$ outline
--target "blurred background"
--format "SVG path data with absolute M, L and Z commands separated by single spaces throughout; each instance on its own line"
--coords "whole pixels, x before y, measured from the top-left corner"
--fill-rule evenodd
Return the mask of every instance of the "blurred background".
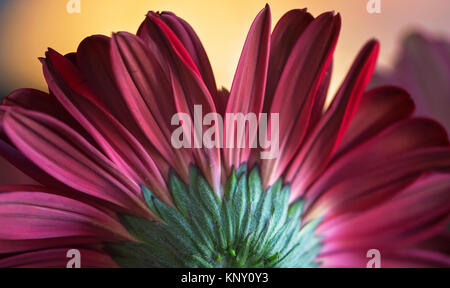
M 64 54 L 76 50 L 78 44 L 84 37 L 94 34 L 104 34 L 109 35 L 114 31 L 125 31 L 135 32 L 148 10 L 162 11 L 171 10 L 189 22 L 197 32 L 205 47 L 215 72 L 218 86 L 230 87 L 233 76 L 247 32 L 255 16 L 268 1 L 272 9 L 273 27 L 282 14 L 291 9 L 306 7 L 315 16 L 325 11 L 333 10 L 342 14 L 343 26 L 335 57 L 335 63 L 331 91 L 335 90 L 345 74 L 351 62 L 362 45 L 371 38 L 379 38 L 382 47 L 379 64 L 383 67 L 389 67 L 393 61 L 403 37 L 408 31 L 415 30 L 438 37 L 450 35 L 450 6 L 448 0 L 381 0 L 381 14 L 368 14 L 366 7 L 368 0 L 278 0 L 274 1 L 260 0 L 229 0 L 225 1 L 213 0 L 203 1 L 167 0 L 80 0 L 81 12 L 72 14 L 67 12 L 66 6 L 69 0 L 0 0 L 0 91 L 2 96 L 16 88 L 27 87 L 46 90 L 38 57 L 42 56 L 49 46 Z

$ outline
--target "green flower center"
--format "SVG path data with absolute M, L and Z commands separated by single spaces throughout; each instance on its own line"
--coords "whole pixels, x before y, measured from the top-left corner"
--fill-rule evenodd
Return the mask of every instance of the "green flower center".
M 123 224 L 139 242 L 108 243 L 106 248 L 118 265 L 124 267 L 201 267 L 205 268 L 222 267 L 315 267 L 320 264 L 314 261 L 321 248 L 321 239 L 314 234 L 320 219 L 306 223 L 302 223 L 303 200 L 289 204 L 290 186 L 283 186 L 280 180 L 263 192 L 259 171 L 255 167 L 249 174 L 245 164 L 239 169 L 232 172 L 226 183 L 222 200 L 216 195 L 208 183 L 195 167 L 191 167 L 189 186 L 182 182 L 175 173 L 170 173 L 169 186 L 176 208 L 172 208 L 156 198 L 146 187 L 142 187 L 148 206 L 162 220 L 155 222 L 127 215 L 120 215 Z

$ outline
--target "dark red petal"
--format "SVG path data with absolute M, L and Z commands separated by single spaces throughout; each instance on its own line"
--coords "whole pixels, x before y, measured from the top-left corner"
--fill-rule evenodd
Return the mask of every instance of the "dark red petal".
M 92 196 L 141 215 L 146 215 L 150 212 L 143 202 L 139 186 L 119 171 L 114 164 L 110 161 L 78 134 L 63 123 L 44 114 L 15 109 L 8 111 L 4 118 L 4 128 L 7 135 L 14 144 L 24 155 L 43 170 L 68 186 L 81 192 Z
M 403 156 L 413 151 L 440 146 L 448 146 L 447 134 L 444 128 L 434 121 L 426 119 L 406 119 L 386 129 L 375 137 L 355 148 L 331 165 L 311 187 L 308 191 L 307 207 L 323 194 L 325 199 L 318 202 L 331 201 L 326 212 L 322 212 L 323 216 L 328 215 L 336 215 L 350 211 L 354 212 L 365 209 L 369 206 L 374 206 L 398 193 L 403 187 L 415 179 L 412 175 L 407 179 L 398 178 L 392 181 L 395 185 L 381 185 L 386 178 L 369 179 L 370 187 L 374 187 L 377 182 L 379 189 L 370 193 L 366 186 L 358 186 L 359 178 L 367 179 L 366 175 L 378 168 L 381 172 L 384 168 L 389 171 L 391 166 L 395 166 Z M 347 190 L 340 188 L 343 182 L 350 186 L 351 180 L 355 180 L 353 189 Z M 432 165 L 427 169 L 433 169 Z M 421 174 L 417 172 L 416 177 Z
M 19 89 L 13 92 L 6 97 L 2 99 L 2 105 L 9 106 L 20 107 L 29 110 L 43 113 L 51 116 L 65 123 L 84 136 L 89 142 L 94 143 L 92 139 L 80 125 L 66 110 L 58 101 L 55 96 L 38 90 L 24 88 L 26 89 Z
M 267 77 L 267 83 L 264 107 L 263 111 L 267 113 L 270 111 L 270 107 L 272 103 L 273 96 L 277 87 L 287 61 L 290 56 L 292 51 L 298 40 L 309 24 L 313 21 L 314 17 L 304 9 L 296 9 L 288 12 L 282 16 L 276 25 L 272 33 L 271 39 L 269 63 L 269 67 Z
M 44 75 L 50 88 L 61 103 L 86 130 L 95 140 L 105 153 L 116 165 L 122 172 L 137 182 L 148 185 L 159 196 L 164 200 L 170 203 L 170 196 L 166 192 L 165 182 L 149 153 L 140 144 L 100 103 L 91 89 L 84 80 L 77 68 L 63 57 L 54 51 L 49 51 L 47 54 L 48 59 L 43 61 Z
M 316 99 L 313 104 L 311 112 L 310 122 L 308 126 L 308 132 L 306 137 L 313 132 L 325 112 L 325 105 L 327 98 L 332 75 L 333 67 L 333 63 L 330 64 L 324 76 L 321 81 L 320 85 L 317 91 Z
M 246 115 L 249 113 L 254 113 L 258 119 L 263 106 L 267 74 L 270 44 L 271 16 L 270 7 L 267 5 L 257 16 L 253 23 L 247 36 L 234 78 L 227 105 L 226 113 L 234 113 L 232 114 L 242 113 Z M 244 148 L 224 148 L 224 156 L 225 166 L 228 172 L 232 166 L 239 167 L 241 163 L 247 161 L 250 153 L 250 147 L 254 140 L 256 135 L 256 131 L 248 131 L 248 129 L 243 129 L 242 134 L 234 133 L 235 143 L 244 142 Z M 232 127 L 226 127 L 227 119 L 225 115 L 224 124 L 224 131 L 232 131 Z M 228 142 L 226 135 L 224 135 L 224 143 Z M 234 125 L 234 131 L 236 131 L 236 125 Z M 249 132 L 253 132 L 251 136 Z
M 215 100 L 215 102 L 217 113 L 218 113 L 223 117 L 224 117 L 228 100 L 229 98 L 230 93 L 226 88 L 222 87 L 216 94 L 217 96 Z
M 0 156 L 0 165 L 0 171 L 2 171 L 0 175 L 0 185 L 19 184 L 17 185 L 24 184 L 36 184 L 36 182 L 31 178 L 25 174 L 11 163 L 2 157 Z M 3 153 L 1 152 L 0 151 L 0 155 Z M 0 148 L 1 146 L 3 144 L 0 144 Z
M 419 242 L 440 231 L 447 225 L 449 219 L 450 199 L 450 179 L 448 174 L 439 174 L 419 181 L 390 200 L 384 203 L 357 215 L 351 214 L 351 217 L 340 217 L 324 223 L 319 228 L 318 233 L 326 236 L 326 242 L 331 244 L 325 251 L 329 252 L 338 249 L 375 245 L 380 248 L 387 247 L 402 247 Z M 401 164 L 396 169 L 403 168 L 402 174 L 406 174 L 404 170 L 410 172 L 414 169 L 428 165 L 433 162 L 443 164 L 450 168 L 450 153 L 448 149 L 439 151 L 428 152 L 421 155 L 417 154 Z M 412 169 L 404 169 L 406 165 L 415 167 Z M 389 173 L 394 171 L 385 171 L 385 178 Z
M 188 165 L 191 161 L 191 157 L 189 151 L 172 149 L 171 142 L 171 129 L 170 124 L 171 118 L 176 112 L 175 104 L 173 98 L 172 90 L 169 76 L 164 71 L 154 55 L 139 38 L 129 33 L 122 32 L 113 36 L 111 48 L 113 70 L 120 89 L 128 108 L 152 145 L 155 149 L 170 166 L 174 168 L 181 177 L 186 180 L 188 179 Z M 163 174 L 168 175 L 167 170 Z
M 415 106 L 408 93 L 403 89 L 392 86 L 385 86 L 370 90 L 364 94 L 346 133 L 341 141 L 334 157 L 335 159 L 378 133 L 390 125 L 394 123 L 410 116 L 413 112 Z
M 344 82 L 340 88 L 330 108 L 317 127 L 296 157 L 286 173 L 286 179 L 292 183 L 292 196 L 295 197 L 300 195 L 320 174 L 327 165 L 346 131 L 373 72 L 375 65 L 379 49 L 379 44 L 375 41 L 370 41 L 362 50 L 359 54 Z
M 381 268 L 445 268 L 450 267 L 450 256 L 425 250 L 414 249 L 408 248 L 410 249 L 397 249 L 393 251 L 389 250 L 381 250 Z M 328 255 L 321 256 L 316 260 L 322 263 L 320 267 L 327 268 L 366 268 L 367 263 L 370 259 L 366 257 L 366 252 L 374 248 L 368 247 L 365 249 L 353 249 L 349 251 L 348 250 Z
M 170 28 L 154 13 L 150 12 L 140 29 L 138 33 L 149 46 L 151 51 L 157 51 L 154 57 L 163 61 L 165 66 L 168 77 L 170 77 L 175 105 L 178 113 L 185 113 L 194 119 L 194 105 L 201 105 L 203 114 L 216 113 L 215 104 L 194 62 L 180 41 Z M 203 148 L 201 149 L 194 147 L 191 151 L 198 165 L 210 184 L 217 193 L 220 193 L 221 166 L 220 151 L 219 147 L 214 147 L 210 149 Z M 185 161 L 184 166 L 190 163 Z
M 0 259 L 0 268 L 65 268 L 70 259 L 67 256 L 67 252 L 73 248 L 64 248 L 43 250 L 21 254 Z M 89 250 L 84 248 L 79 248 L 81 256 L 81 268 L 117 268 L 117 265 L 107 254 L 93 250 Z
M 312 110 L 322 82 L 330 64 L 337 41 L 340 29 L 340 15 L 334 16 L 331 12 L 321 15 L 308 26 L 296 43 L 284 67 L 270 107 L 270 113 L 279 113 L 279 148 L 281 152 L 281 156 L 270 160 L 264 160 L 262 166 L 262 176 L 265 187 L 273 184 L 282 173 L 299 149 L 307 132 Z
M 181 42 L 188 53 L 196 65 L 201 75 L 203 80 L 214 100 L 216 101 L 216 97 L 217 89 L 213 71 L 206 53 L 200 40 L 197 35 L 193 29 L 186 21 L 181 18 L 170 12 L 163 12 L 160 17 L 171 29 Z
M 84 39 L 80 44 L 77 51 L 77 65 L 84 77 L 83 77 L 89 84 L 98 99 L 117 120 L 123 125 L 142 143 L 147 145 L 146 139 L 141 130 L 136 123 L 122 96 L 113 72 L 110 53 L 111 47 L 111 38 L 100 35 L 96 35 Z
M 88 237 L 97 239 L 97 243 L 105 240 L 110 241 L 128 240 L 133 239 L 119 222 L 107 214 L 87 204 L 72 199 L 47 192 L 46 188 L 30 186 L 12 187 L 0 188 L 0 240 L 21 240 L 65 238 L 70 237 Z
M 183 46 L 183 44 L 174 33 L 167 24 L 160 19 L 159 15 L 153 12 L 149 12 L 146 18 L 138 30 L 137 34 L 148 46 L 155 56 L 160 62 L 161 66 L 165 69 L 167 75 L 169 67 L 181 60 L 185 66 L 199 77 L 202 77 L 197 67 L 187 51 Z

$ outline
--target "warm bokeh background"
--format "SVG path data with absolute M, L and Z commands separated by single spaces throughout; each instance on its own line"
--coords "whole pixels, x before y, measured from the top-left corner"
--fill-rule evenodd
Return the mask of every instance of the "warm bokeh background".
M 62 53 L 73 52 L 84 37 L 94 34 L 110 34 L 114 31 L 127 30 L 135 33 L 147 10 L 171 10 L 188 21 L 198 33 L 206 48 L 217 78 L 218 85 L 230 87 L 234 72 L 246 34 L 255 15 L 269 2 L 272 8 L 273 26 L 283 13 L 291 9 L 307 7 L 315 16 L 324 11 L 333 10 L 342 14 L 343 26 L 335 58 L 335 69 L 332 90 L 338 85 L 356 53 L 365 41 L 373 37 L 378 38 L 382 45 L 380 64 L 388 67 L 403 34 L 412 29 L 416 29 L 438 35 L 450 35 L 450 0 L 382 0 L 382 14 L 368 14 L 366 10 L 367 0 L 278 0 L 274 1 L 260 0 L 210 0 L 206 1 L 168 0 L 81 0 L 82 7 L 81 14 L 69 14 L 66 10 L 67 0 L 0 0 L 0 86 L 0 90 L 7 91 L 21 87 L 45 88 L 38 57 L 43 55 L 48 46 Z

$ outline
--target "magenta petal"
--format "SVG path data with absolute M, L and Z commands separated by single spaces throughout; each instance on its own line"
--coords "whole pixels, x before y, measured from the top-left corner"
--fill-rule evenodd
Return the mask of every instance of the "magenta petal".
M 386 245 L 399 247 L 424 240 L 431 235 L 442 230 L 448 222 L 449 218 L 448 212 L 450 208 L 450 196 L 448 192 L 450 188 L 449 176 L 445 174 L 426 178 L 419 181 L 393 198 L 373 208 L 359 214 L 355 217 L 339 217 L 324 223 L 319 229 L 318 233 L 326 235 L 327 243 L 332 243 L 331 249 L 360 246 L 375 244 L 381 247 Z M 411 161 L 403 161 L 404 165 L 411 166 L 415 169 L 407 169 L 411 172 L 432 162 L 437 162 L 449 169 L 450 165 L 450 155 L 449 151 L 438 150 L 433 152 L 421 153 L 409 157 Z M 395 169 L 387 169 L 384 175 L 375 175 L 381 177 L 385 177 Z M 397 171 L 401 167 L 395 167 Z
M 100 35 L 85 38 L 80 44 L 77 51 L 77 66 L 85 79 L 89 84 L 98 99 L 119 122 L 127 128 L 133 135 L 137 139 L 142 143 L 148 144 L 147 140 L 143 134 L 141 129 L 137 124 L 121 94 L 120 90 L 116 81 L 115 81 L 110 52 L 111 46 L 111 38 Z
M 429 251 L 409 248 L 407 249 L 397 249 L 393 251 L 389 250 L 381 250 L 381 268 L 446 268 L 450 267 L 450 257 L 442 254 Z M 321 267 L 326 268 L 366 268 L 369 259 L 365 257 L 368 250 L 374 248 L 368 247 L 365 249 L 354 249 L 331 254 L 329 255 L 319 256 L 318 261 L 322 262 Z
M 242 113 L 245 115 L 248 113 L 255 113 L 257 118 L 262 110 L 264 98 L 269 56 L 271 20 L 271 14 L 269 6 L 267 5 L 257 16 L 253 23 L 247 36 L 234 78 L 227 106 L 226 113 Z M 250 153 L 250 147 L 256 136 L 254 132 L 251 136 L 244 128 L 242 134 L 234 133 L 234 136 L 238 143 L 244 141 L 244 148 L 224 148 L 224 160 L 227 171 L 230 171 L 231 167 L 239 167 L 240 164 L 247 161 Z M 230 132 L 232 127 L 226 128 L 227 116 L 225 116 L 224 125 L 224 132 L 228 128 Z M 226 135 L 224 135 L 224 144 L 228 141 Z
M 36 165 L 27 158 L 24 154 L 20 152 L 8 138 L 9 137 L 5 134 L 3 121 L 4 115 L 8 109 L 4 109 L 4 107 L 0 107 L 0 154 L 3 159 L 1 161 L 7 161 L 13 165 L 19 170 L 37 182 L 45 185 L 49 187 L 57 187 L 64 190 L 67 187 L 43 171 Z M 11 182 L 7 184 L 18 184 L 18 182 Z M 8 182 L 14 179 L 6 179 Z M 29 184 L 34 184 L 32 183 L 26 183 Z
M 106 239 L 110 240 L 114 239 L 118 240 L 131 239 L 128 233 L 120 223 L 107 214 L 98 210 L 87 204 L 65 197 L 49 193 L 44 188 L 29 186 L 18 187 L 2 188 L 0 195 L 0 240 L 18 240 L 47 239 L 73 237 L 86 237 L 95 238 L 99 241 Z
M 315 96 L 316 100 L 314 101 L 313 106 L 311 110 L 311 116 L 309 121 L 308 130 L 306 137 L 313 132 L 325 112 L 325 103 L 327 99 L 328 91 L 330 84 L 332 75 L 333 67 L 333 63 L 330 63 L 326 72 L 322 79 L 318 88 Z
M 173 151 L 170 140 L 171 134 L 170 122 L 171 118 L 176 112 L 175 106 L 172 95 L 170 80 L 161 67 L 156 58 L 152 53 L 138 37 L 127 33 L 120 33 L 113 36 L 112 47 L 111 51 L 112 55 L 114 72 L 124 99 L 138 124 L 158 152 L 167 162 L 172 167 L 186 180 L 188 176 L 187 165 L 190 161 L 190 156 L 188 152 L 184 150 Z
M 291 53 L 287 60 L 273 98 L 269 113 L 279 113 L 279 148 L 282 154 L 274 160 L 262 160 L 262 176 L 265 187 L 274 183 L 280 176 L 300 147 L 307 132 L 314 104 L 321 84 L 329 68 L 340 30 L 340 16 L 334 16 L 331 12 L 321 15 L 310 24 L 303 33 L 293 48 Z
M 338 92 L 330 108 L 297 156 L 293 161 L 286 174 L 287 181 L 292 181 L 292 197 L 299 196 L 317 177 L 327 165 L 344 134 L 350 122 L 373 72 L 375 65 L 379 49 L 379 44 L 375 41 L 370 41 L 361 51 L 354 63 L 347 77 Z
M 164 61 L 169 79 L 171 79 L 172 91 L 176 108 L 178 113 L 185 113 L 192 119 L 194 119 L 194 105 L 201 105 L 202 109 L 203 115 L 216 112 L 215 104 L 194 62 L 180 41 L 171 29 L 154 13 L 150 12 L 138 33 L 149 46 L 151 51 L 160 51 L 155 53 L 155 58 L 164 57 Z M 213 188 L 216 193 L 220 193 L 221 166 L 220 151 L 219 147 L 215 147 L 206 149 L 205 147 L 199 149 L 192 144 L 193 148 L 191 151 L 197 164 Z M 185 161 L 179 164 L 186 166 L 191 162 Z M 199 141 L 198 135 L 194 132 L 194 136 Z M 150 35 L 148 31 L 154 31 Z
M 378 135 L 354 149 L 331 165 L 311 187 L 308 191 L 307 207 L 324 193 L 324 202 L 332 201 L 325 212 L 321 210 L 321 215 L 334 215 L 350 211 L 354 212 L 358 210 L 365 209 L 369 206 L 375 206 L 381 201 L 393 196 L 395 191 L 399 191 L 403 187 L 415 179 L 412 174 L 408 179 L 402 173 L 400 178 L 393 181 L 392 185 L 381 185 L 386 177 L 375 178 L 370 181 L 370 187 L 374 188 L 378 182 L 378 189 L 369 193 L 366 185 L 357 186 L 358 178 L 369 179 L 365 176 L 376 170 L 389 170 L 391 166 L 396 164 L 405 155 L 413 151 L 440 146 L 445 147 L 449 145 L 446 131 L 436 122 L 426 119 L 406 119 L 386 129 Z M 346 191 L 344 183 L 354 183 L 354 188 Z M 421 174 L 416 173 L 416 177 Z M 367 189 L 359 189 L 363 187 Z
M 140 144 L 103 106 L 99 104 L 95 96 L 89 86 L 79 83 L 85 83 L 78 70 L 62 56 L 53 51 L 47 52 L 48 60 L 43 63 L 45 76 L 50 88 L 62 104 L 73 116 L 89 133 L 103 150 L 122 172 L 137 182 L 148 185 L 160 196 L 166 201 L 170 202 L 170 198 L 165 191 L 165 183 L 158 169 L 145 149 Z
M 73 117 L 67 112 L 54 95 L 33 89 L 18 89 L 2 99 L 3 105 L 7 106 L 20 107 L 29 110 L 44 113 L 53 117 L 67 124 L 92 143 L 92 139 Z
M 60 248 L 58 249 L 51 249 L 25 253 L 0 259 L 0 268 L 65 268 L 68 262 L 67 253 L 72 248 Z M 117 268 L 117 264 L 105 253 L 93 250 L 89 250 L 84 248 L 78 248 L 82 258 L 82 268 Z
M 4 117 L 4 127 L 7 135 L 20 151 L 43 170 L 68 186 L 81 192 L 114 204 L 120 207 L 127 208 L 137 213 L 146 215 L 148 211 L 141 199 L 139 186 L 124 175 L 105 157 L 74 131 L 59 121 L 46 115 L 34 112 L 14 110 L 10 110 Z
M 263 111 L 267 113 L 270 111 L 270 107 L 272 103 L 273 96 L 278 85 L 281 75 L 294 47 L 305 30 L 314 19 L 314 17 L 304 9 L 303 10 L 297 9 L 285 13 L 276 25 L 272 33 L 271 38 L 269 64 L 267 79 L 267 84 L 264 107 Z
M 341 155 L 354 148 L 359 144 L 364 142 L 368 139 L 392 124 L 411 115 L 414 110 L 414 104 L 409 95 L 405 90 L 392 86 L 384 86 L 370 90 L 364 94 L 346 133 L 341 141 L 334 157 L 337 158 Z
M 181 42 L 188 53 L 196 65 L 201 75 L 203 80 L 214 100 L 216 102 L 216 97 L 217 89 L 213 71 L 206 53 L 197 35 L 193 29 L 186 21 L 181 18 L 170 12 L 163 12 L 160 17 L 170 28 L 178 38 Z

